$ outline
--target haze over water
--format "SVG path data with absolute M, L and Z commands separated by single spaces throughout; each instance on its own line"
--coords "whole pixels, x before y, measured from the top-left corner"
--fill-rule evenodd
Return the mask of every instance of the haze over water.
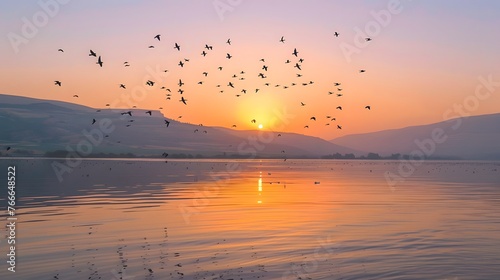
M 425 162 L 410 176 L 391 188 L 384 176 L 385 171 L 397 172 L 400 163 L 396 161 L 283 160 L 241 161 L 204 160 L 194 161 L 171 160 L 166 161 L 144 160 L 85 160 L 59 183 L 51 167 L 52 159 L 22 160 L 0 160 L 3 169 L 12 164 L 17 166 L 18 216 L 18 271 L 14 276 L 5 270 L 0 271 L 0 279 L 322 279 L 500 279 L 500 187 L 500 164 L 496 162 Z M 0 244 L 3 253 L 6 243 L 3 238 Z

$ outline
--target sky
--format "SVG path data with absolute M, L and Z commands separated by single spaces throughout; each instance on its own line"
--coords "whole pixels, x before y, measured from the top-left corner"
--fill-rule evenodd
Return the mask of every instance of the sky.
M 467 104 L 461 111 L 471 115 L 498 113 L 500 106 L 499 89 L 480 99 L 474 95 L 482 77 L 486 80 L 500 81 L 500 58 L 498 51 L 500 44 L 500 1 L 359 0 L 355 1 L 243 0 L 149 0 L 49 0 L 29 1 L 1 1 L 0 6 L 0 55 L 0 93 L 36 98 L 65 101 L 96 108 L 136 108 L 160 110 L 166 117 L 192 123 L 241 129 L 258 129 L 259 123 L 266 129 L 300 133 L 330 139 L 349 134 L 363 133 L 438 122 L 459 115 L 457 106 Z M 103 58 L 103 68 L 96 64 L 97 58 L 88 55 L 90 48 Z M 276 116 L 285 112 L 292 117 L 282 124 Z M 148 80 L 156 82 L 152 88 L 144 84 Z M 179 101 L 182 95 L 187 101 L 187 106 Z M 174 49 L 175 42 L 181 46 L 181 51 Z M 62 87 L 54 85 L 55 80 L 61 81 Z M 153 38 L 161 33 L 161 42 Z M 185 83 L 181 88 L 178 84 L 179 78 Z M 299 52 L 296 58 L 292 53 L 295 48 Z M 186 59 L 184 68 L 177 65 Z M 205 49 L 205 44 L 212 46 L 212 50 Z M 302 70 L 293 66 L 298 62 Z M 268 72 L 261 68 L 268 65 Z M 258 77 L 261 72 L 266 78 Z

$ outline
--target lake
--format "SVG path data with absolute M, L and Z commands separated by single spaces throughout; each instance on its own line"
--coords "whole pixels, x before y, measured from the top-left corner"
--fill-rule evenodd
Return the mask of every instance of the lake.
M 276 160 L 167 160 L 107 159 L 85 160 L 77 164 L 59 180 L 52 166 L 54 159 L 0 159 L 1 176 L 4 187 L 1 194 L 2 218 L 7 222 L 7 167 L 16 166 L 16 273 L 7 270 L 8 239 L 9 231 L 5 229 L 0 240 L 0 251 L 3 257 L 0 273 L 1 279 L 240 279 L 500 279 L 500 162 L 428 161 L 412 166 L 398 161 Z

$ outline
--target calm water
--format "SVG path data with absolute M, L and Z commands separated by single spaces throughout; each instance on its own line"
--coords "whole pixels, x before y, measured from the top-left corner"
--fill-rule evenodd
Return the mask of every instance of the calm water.
M 99 160 L 84 161 L 59 183 L 51 166 L 52 160 L 5 160 L 0 161 L 1 181 L 6 182 L 7 166 L 13 164 L 17 169 L 17 265 L 15 274 L 7 271 L 7 231 L 3 231 L 0 247 L 2 258 L 0 279 L 282 279 L 500 279 L 500 162 L 425 162 L 409 176 L 402 176 L 395 185 L 389 185 L 384 175 L 388 171 L 401 175 L 398 170 L 407 171 L 399 162 L 371 161 L 268 160 L 258 161 L 169 161 Z M 1 195 L 2 219 L 6 218 L 6 184 Z

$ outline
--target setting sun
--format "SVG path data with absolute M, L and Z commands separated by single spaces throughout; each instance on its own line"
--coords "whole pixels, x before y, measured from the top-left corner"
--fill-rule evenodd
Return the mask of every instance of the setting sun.
M 262 123 L 261 125 L 260 123 L 258 126 L 259 129 L 262 129 L 263 127 Z

